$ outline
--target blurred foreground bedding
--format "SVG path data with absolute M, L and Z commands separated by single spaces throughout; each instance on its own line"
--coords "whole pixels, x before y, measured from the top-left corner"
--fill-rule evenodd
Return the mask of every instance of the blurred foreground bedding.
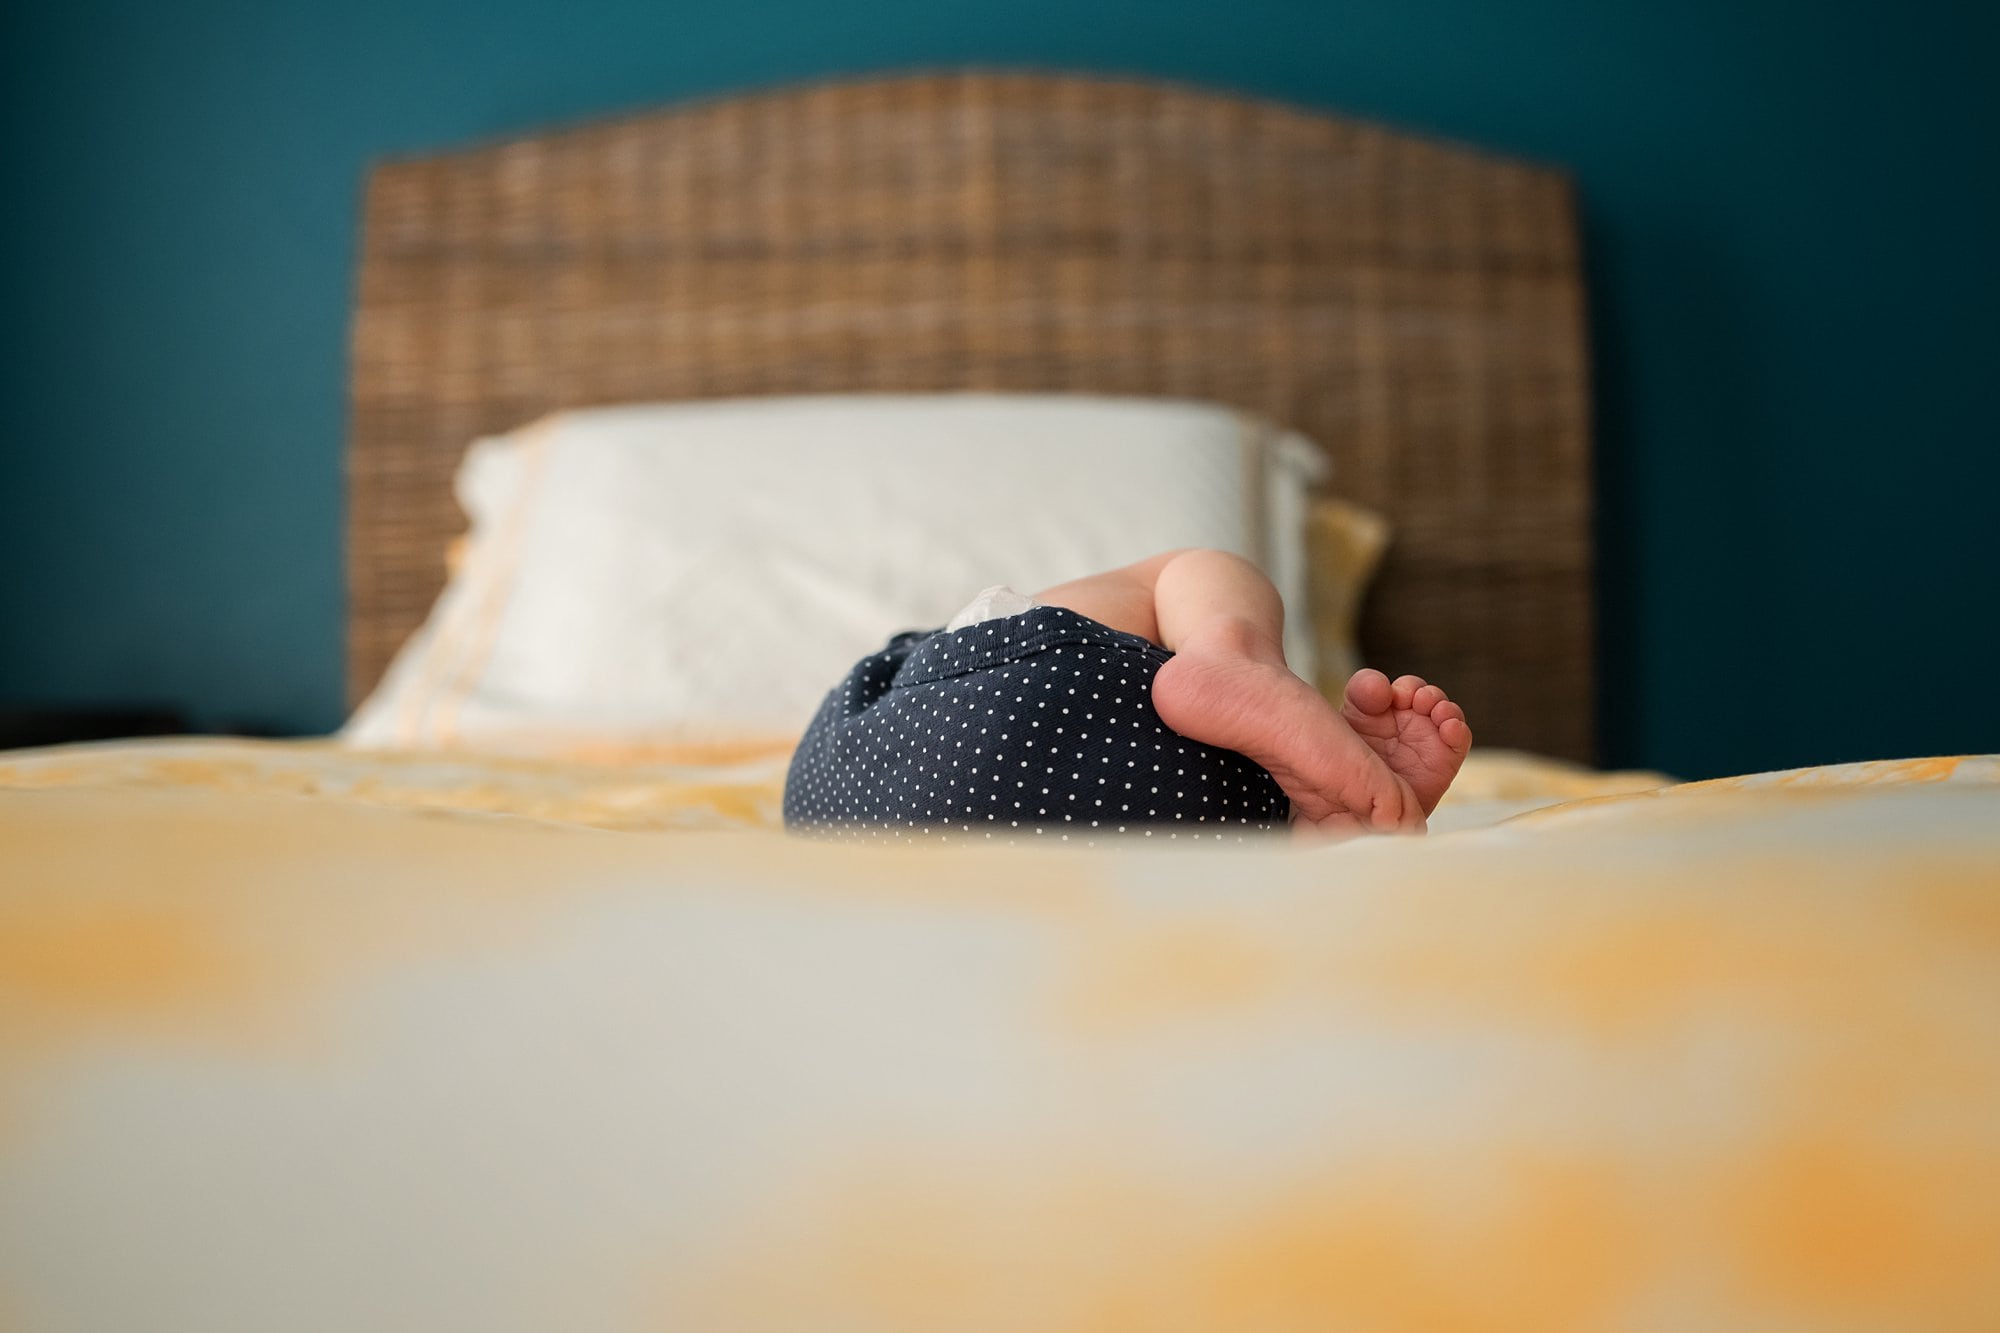
M 771 835 L 781 759 L 719 771 L 357 756 L 325 747 L 173 742 L 36 752 L 0 760 L 0 1327 L 31 1329 L 1990 1329 L 2000 1286 L 2000 758 L 1904 761 L 1606 794 L 1600 778 L 1503 756 L 1467 780 L 1467 828 L 1447 836 L 1308 849 L 830 848 Z

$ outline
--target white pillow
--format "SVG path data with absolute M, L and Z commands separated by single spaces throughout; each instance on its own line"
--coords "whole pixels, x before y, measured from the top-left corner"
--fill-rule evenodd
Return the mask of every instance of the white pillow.
M 607 408 L 561 414 L 470 448 L 457 476 L 457 494 L 472 523 L 460 565 L 436 606 L 343 733 L 355 745 L 551 753 L 587 748 L 789 743 L 849 666 L 901 629 L 938 627 L 983 586 L 1003 582 L 1028 592 L 1177 546 L 1218 546 L 1256 559 L 1277 582 L 1288 609 L 1287 649 L 1302 676 L 1313 672 L 1304 537 L 1308 489 L 1327 467 L 1311 443 L 1232 409 L 1207 404 L 1068 396 L 956 395 L 756 399 Z

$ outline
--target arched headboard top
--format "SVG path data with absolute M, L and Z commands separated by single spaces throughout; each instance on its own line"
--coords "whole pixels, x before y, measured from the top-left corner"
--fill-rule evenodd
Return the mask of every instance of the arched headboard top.
M 369 181 L 354 343 L 349 533 L 349 690 L 365 693 L 441 588 L 446 544 L 462 526 L 448 483 L 466 443 L 557 409 L 616 402 L 841 391 L 1067 391 L 1217 400 L 1254 410 L 1312 436 L 1334 457 L 1337 491 L 1391 516 L 1396 534 L 1362 627 L 1370 661 L 1444 680 L 1477 721 L 1482 741 L 1589 759 L 1593 751 L 1590 463 L 1583 299 L 1572 191 L 1561 173 L 1325 114 L 1184 87 L 1073 76 L 975 73 L 905 76 L 767 91 L 380 165 Z

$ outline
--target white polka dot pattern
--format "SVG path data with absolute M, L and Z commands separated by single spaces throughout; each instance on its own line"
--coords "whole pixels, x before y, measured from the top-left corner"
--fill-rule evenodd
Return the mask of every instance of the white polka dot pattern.
M 835 838 L 924 840 L 942 837 L 1037 838 L 1089 843 L 1125 836 L 1208 842 L 1246 839 L 1285 826 L 1289 803 L 1270 773 L 1242 755 L 1190 740 L 1166 727 L 1151 704 L 1152 678 L 1172 654 L 1149 642 L 1063 608 L 1038 607 L 960 630 L 905 633 L 859 663 L 827 697 L 794 756 L 785 789 L 784 816 L 790 830 Z

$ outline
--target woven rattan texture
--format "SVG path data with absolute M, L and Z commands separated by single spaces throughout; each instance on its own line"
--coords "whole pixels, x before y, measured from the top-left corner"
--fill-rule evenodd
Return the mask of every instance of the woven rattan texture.
M 1223 400 L 1301 429 L 1335 456 L 1338 492 L 1392 515 L 1396 537 L 1363 623 L 1369 661 L 1443 681 L 1466 706 L 1482 741 L 1586 759 L 1593 749 L 1589 435 L 1579 259 L 1571 192 L 1561 174 L 1279 105 L 1171 87 L 1055 76 L 975 74 L 907 77 L 763 93 L 379 166 L 370 179 L 354 345 L 349 553 L 351 693 L 364 694 L 442 587 L 445 544 L 463 525 L 448 484 L 466 443 L 561 408 L 624 401 L 831 391 L 1079 391 Z

